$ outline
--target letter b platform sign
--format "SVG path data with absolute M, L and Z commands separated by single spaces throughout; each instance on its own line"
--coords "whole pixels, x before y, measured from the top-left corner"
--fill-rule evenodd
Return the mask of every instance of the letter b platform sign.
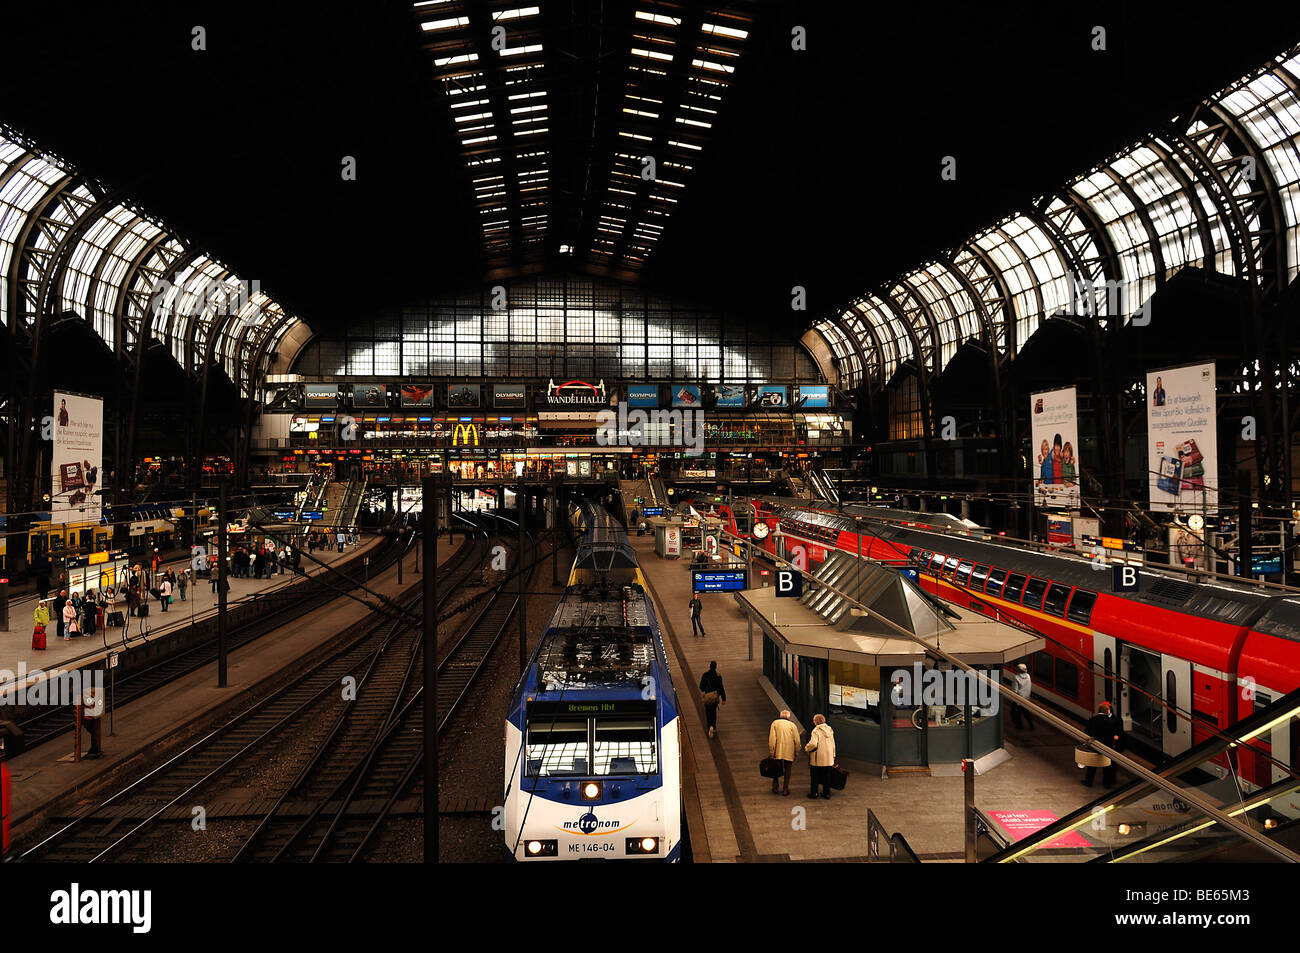
M 1112 588 L 1114 592 L 1135 592 L 1139 591 L 1140 575 L 1136 566 L 1124 565 L 1116 565 L 1112 567 L 1113 579 L 1113 584 Z
M 775 596 L 799 598 L 802 594 L 802 573 L 792 569 L 780 569 L 775 572 L 776 589 Z

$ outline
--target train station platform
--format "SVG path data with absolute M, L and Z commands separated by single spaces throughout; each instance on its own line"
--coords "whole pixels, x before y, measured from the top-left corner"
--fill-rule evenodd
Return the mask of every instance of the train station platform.
M 93 635 L 60 640 L 53 618 L 47 628 L 47 646 L 44 651 L 31 649 L 35 598 L 24 600 L 17 616 L 11 602 L 10 631 L 0 633 L 0 705 L 12 702 L 12 693 L 21 688 L 30 689 L 54 670 L 69 671 L 100 663 L 111 653 L 129 652 L 146 645 L 154 645 L 216 615 L 217 601 L 208 579 L 196 579 L 183 602 L 177 590 L 168 611 L 162 613 L 158 599 L 149 598 L 149 615 L 143 619 L 127 616 L 125 599 L 120 599 L 106 611 L 122 611 L 126 626 L 97 628 Z M 376 548 L 383 538 L 362 534 L 357 545 L 347 544 L 342 554 L 333 547 L 302 555 L 302 574 L 311 577 L 328 573 L 329 568 Z M 228 607 L 233 609 L 252 596 L 278 591 L 294 584 L 300 577 L 287 571 L 261 579 L 229 577 Z M 182 563 L 172 563 L 168 568 L 178 568 Z
M 751 653 L 749 623 L 731 593 L 703 593 L 701 621 L 707 637 L 692 636 L 688 605 L 692 597 L 689 559 L 661 559 L 654 554 L 653 537 L 629 537 L 655 600 L 673 670 L 683 728 L 683 798 L 695 862 L 867 861 L 869 809 L 889 833 L 902 833 L 921 861 L 961 861 L 964 857 L 964 787 L 958 767 L 934 766 L 928 771 L 882 777 L 882 766 L 840 757 L 839 764 L 850 772 L 846 788 L 828 800 L 807 798 L 809 775 L 806 754 L 795 762 L 789 797 L 772 795 L 770 781 L 759 775 L 759 762 L 767 756 L 768 728 L 782 706 L 776 690 L 762 675 L 762 632 L 755 625 Z M 1005 744 L 1008 759 L 976 777 L 976 805 L 1020 837 L 1091 802 L 1102 789 L 1081 786 L 1082 772 L 1074 766 L 1074 741 L 1044 724 L 1025 731 L 1008 725 Z M 719 708 L 716 737 L 708 739 L 699 682 L 710 661 L 717 661 L 729 700 Z M 800 725 L 802 741 L 807 742 L 810 725 Z
M 12 775 L 12 822 L 15 838 L 25 839 L 47 819 L 75 813 L 77 803 L 69 798 L 83 798 L 115 781 L 131 779 L 200 737 L 209 726 L 228 718 L 291 679 L 304 663 L 374 617 L 371 609 L 354 599 L 341 598 L 229 652 L 227 687 L 218 688 L 215 661 L 171 681 L 135 701 L 118 706 L 111 716 L 105 714 L 101 740 L 103 757 L 75 763 L 70 731 L 6 761 Z M 414 553 L 404 556 L 404 580 L 399 586 L 395 565 L 368 580 L 369 591 L 392 600 L 420 583 L 422 576 L 414 573 Z M 349 558 L 377 541 L 364 539 L 360 545 L 331 561 Z M 440 567 L 461 557 L 455 550 L 441 554 Z M 83 752 L 89 739 L 83 733 Z

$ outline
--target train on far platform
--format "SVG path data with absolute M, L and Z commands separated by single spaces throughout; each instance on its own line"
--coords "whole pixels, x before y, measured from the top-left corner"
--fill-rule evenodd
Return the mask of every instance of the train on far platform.
M 815 569 L 834 548 L 914 571 L 922 587 L 956 607 L 1027 625 L 1045 637 L 1046 647 L 1029 658 L 1035 694 L 1084 719 L 1103 702 L 1111 702 L 1122 718 L 1130 739 L 1161 756 L 1177 756 L 1300 687 L 1300 595 L 1207 576 L 1198 579 L 1150 565 L 1141 566 L 1137 591 L 1113 591 L 1111 564 L 1077 555 L 1037 551 L 950 515 L 852 506 L 841 512 L 799 500 L 753 500 L 757 515 L 752 526 L 732 520 L 730 528 L 767 552 Z M 1216 760 L 1212 769 L 1221 776 L 1236 775 L 1246 791 L 1266 787 L 1300 767 L 1300 726 L 1285 721 Z M 1300 817 L 1300 803 L 1285 808 Z
M 581 534 L 567 586 L 511 699 L 505 727 L 505 838 L 511 856 L 522 863 L 570 860 L 679 861 L 682 853 L 680 731 L 677 700 L 657 618 L 641 572 L 623 526 L 594 502 L 571 506 L 570 522 Z

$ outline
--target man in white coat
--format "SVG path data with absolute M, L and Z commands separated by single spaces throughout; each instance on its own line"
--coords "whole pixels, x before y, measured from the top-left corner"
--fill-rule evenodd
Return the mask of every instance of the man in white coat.
M 793 721 L 789 710 L 782 710 L 779 717 L 771 723 L 769 731 L 769 756 L 781 763 L 784 775 L 780 778 L 774 778 L 772 784 L 772 793 L 788 796 L 793 762 L 795 760 L 800 740 L 800 733 Z M 784 782 L 782 791 L 780 783 Z
M 810 798 L 817 798 L 819 785 L 821 789 L 820 797 L 831 799 L 829 777 L 831 768 L 836 762 L 836 751 L 833 731 L 821 713 L 814 716 L 814 727 L 809 740 L 804 749 L 810 753 Z
M 1014 688 L 1017 695 L 1027 699 L 1032 698 L 1032 681 L 1025 663 L 1019 663 L 1014 682 Z M 1011 707 L 1011 718 L 1013 726 L 1017 729 L 1021 728 L 1022 715 L 1031 731 L 1035 726 L 1031 712 L 1014 703 Z

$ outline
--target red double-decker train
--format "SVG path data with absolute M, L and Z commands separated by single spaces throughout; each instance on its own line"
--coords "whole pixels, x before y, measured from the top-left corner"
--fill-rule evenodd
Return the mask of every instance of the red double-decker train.
M 744 534 L 765 550 L 813 568 L 834 548 L 915 570 L 921 586 L 960 609 L 1013 619 L 1043 634 L 1047 646 L 1030 659 L 1036 694 L 1084 718 L 1106 700 L 1115 705 L 1132 739 L 1161 754 L 1174 756 L 1300 687 L 1300 595 L 1217 580 L 1192 582 L 1182 575 L 1147 566 L 1140 567 L 1136 592 L 1112 592 L 1112 564 L 1075 555 L 1040 552 L 985 532 L 950 515 L 854 506 L 844 513 L 768 500 L 754 502 L 756 516 L 767 528 Z M 1300 763 L 1300 724 L 1282 723 L 1238 750 L 1235 768 L 1248 789 L 1269 785 Z M 1216 770 L 1227 773 L 1233 767 L 1222 758 Z M 722 518 L 731 520 L 731 510 L 721 507 Z

